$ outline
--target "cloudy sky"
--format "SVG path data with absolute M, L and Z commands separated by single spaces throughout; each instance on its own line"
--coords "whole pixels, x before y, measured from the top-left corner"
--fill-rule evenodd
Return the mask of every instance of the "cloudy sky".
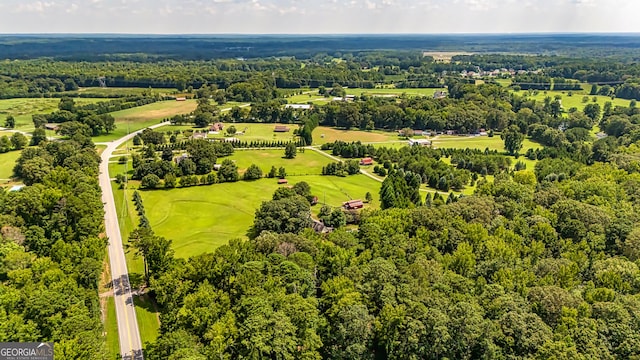
M 158 34 L 273 33 L 494 33 L 531 32 L 640 32 L 640 22 L 636 19 L 640 11 L 640 1 L 632 0 L 36 0 L 0 0 L 0 33 L 139 33 Z

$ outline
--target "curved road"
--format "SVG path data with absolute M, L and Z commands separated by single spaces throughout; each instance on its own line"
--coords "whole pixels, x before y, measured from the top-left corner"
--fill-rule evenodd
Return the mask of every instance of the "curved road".
M 114 296 L 121 354 L 123 359 L 143 359 L 142 344 L 136 316 L 122 241 L 108 167 L 111 155 L 120 145 L 133 137 L 143 130 L 139 130 L 115 141 L 107 143 L 107 148 L 102 152 L 100 168 L 99 183 L 102 190 L 102 200 L 104 205 L 105 219 L 105 232 L 109 240 L 108 249 Z M 150 128 L 155 128 L 169 124 L 165 122 L 151 126 Z

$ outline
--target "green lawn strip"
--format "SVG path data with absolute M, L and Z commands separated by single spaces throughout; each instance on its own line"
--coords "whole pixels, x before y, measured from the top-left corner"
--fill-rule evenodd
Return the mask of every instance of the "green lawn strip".
M 403 140 L 399 137 L 397 132 L 393 132 L 376 130 L 371 131 L 353 130 L 347 130 L 330 127 L 318 126 L 312 133 L 314 144 L 332 143 L 338 140 L 347 142 L 360 141 L 364 143 L 372 143 L 381 142 L 398 141 Z
M 246 182 L 226 183 L 169 190 L 141 191 L 147 215 L 153 229 L 157 234 L 172 240 L 176 256 L 185 258 L 206 252 L 210 252 L 234 238 L 244 238 L 247 231 L 253 222 L 255 212 L 262 202 L 270 200 L 273 193 L 279 186 L 276 179 L 261 179 L 256 181 Z M 306 181 L 311 187 L 312 193 L 318 197 L 321 203 L 325 202 L 332 206 L 341 206 L 343 202 L 352 199 L 363 199 L 367 191 L 372 193 L 374 200 L 370 206 L 377 207 L 378 203 L 380 183 L 363 175 L 356 175 L 342 178 L 333 176 L 307 175 L 307 176 L 288 176 L 290 186 L 301 181 Z M 317 214 L 321 206 L 317 205 L 313 207 L 313 212 Z
M 358 96 L 362 94 L 373 95 L 399 95 L 405 94 L 411 96 L 428 96 L 432 97 L 436 91 L 441 91 L 446 90 L 441 88 L 438 89 L 434 88 L 376 88 L 372 89 L 364 88 L 345 88 L 346 93 L 349 95 L 356 95 Z
M 117 358 L 120 352 L 118 330 L 115 303 L 113 296 L 109 296 L 107 299 L 107 311 L 105 324 L 106 340 L 107 349 L 109 354 L 109 359 L 113 359 Z
M 437 148 L 451 148 L 464 149 L 466 148 L 483 150 L 487 148 L 491 150 L 496 150 L 500 152 L 504 152 L 504 143 L 500 136 L 498 135 L 492 137 L 484 136 L 454 136 L 440 135 L 432 141 L 433 146 Z M 521 153 L 525 152 L 530 148 L 535 149 L 543 146 L 528 139 L 524 139 Z
M 87 95 L 98 96 L 108 96 L 116 94 L 119 95 L 140 95 L 144 92 L 149 92 L 149 88 L 133 88 L 111 87 L 85 87 L 68 93 L 72 94 L 75 93 L 79 93 Z M 151 91 L 152 94 L 168 95 L 177 92 L 177 89 L 156 88 L 152 88 Z
M 137 320 L 140 332 L 141 340 L 144 347 L 148 343 L 154 343 L 159 333 L 159 329 L 160 325 L 158 317 L 158 311 L 153 301 L 147 294 L 139 296 L 135 296 L 133 297 L 136 313 Z
M 109 170 L 110 178 L 115 178 L 117 174 L 125 174 L 125 168 L 126 170 L 127 175 L 128 173 L 128 178 L 130 178 L 133 173 L 132 165 L 130 161 L 125 165 L 126 164 L 120 164 L 117 162 L 110 162 L 113 161 L 117 161 L 117 157 L 115 158 L 111 158 L 114 159 L 109 162 Z
M 16 161 L 19 157 L 22 151 L 8 151 L 10 152 L 0 154 L 0 179 L 11 179 L 13 175 L 13 169 L 15 165 Z
M 129 234 L 134 230 L 137 225 L 138 220 L 136 211 L 132 199 L 133 189 L 119 189 L 119 185 L 112 181 L 112 187 L 114 195 L 114 199 L 123 243 L 125 247 L 125 254 L 128 270 L 130 274 L 132 285 L 138 284 L 144 273 L 144 267 L 142 258 L 134 255 L 134 250 L 127 248 Z

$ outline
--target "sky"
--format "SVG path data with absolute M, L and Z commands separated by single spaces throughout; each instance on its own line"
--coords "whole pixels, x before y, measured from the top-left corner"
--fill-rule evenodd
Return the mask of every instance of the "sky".
M 522 33 L 567 32 L 640 32 L 640 22 L 636 18 L 640 11 L 640 1 L 632 0 L 42 0 L 0 0 L 0 33 L 117 33 L 140 34 L 322 34 L 373 33 Z

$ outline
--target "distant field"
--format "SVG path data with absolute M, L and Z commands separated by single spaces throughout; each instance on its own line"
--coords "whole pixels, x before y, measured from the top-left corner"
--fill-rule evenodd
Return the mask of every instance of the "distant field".
M 339 140 L 347 142 L 357 141 L 366 142 L 379 142 L 402 141 L 396 132 L 388 132 L 376 130 L 372 131 L 350 130 L 345 130 L 331 127 L 319 126 L 313 131 L 313 140 L 314 144 L 332 143 L 333 142 Z
M 255 212 L 262 202 L 270 200 L 273 192 L 278 186 L 276 179 L 262 179 L 257 181 L 247 182 L 228 183 L 169 190 L 141 191 L 149 220 L 154 231 L 158 234 L 172 240 L 176 255 L 184 258 L 205 252 L 210 252 L 234 238 L 243 238 L 253 222 Z M 331 176 L 316 176 L 289 177 L 290 185 L 303 180 L 310 184 L 313 194 L 319 197 L 320 202 L 325 202 L 333 206 L 338 206 L 351 198 L 363 198 L 367 191 L 371 192 L 375 200 L 371 205 L 376 208 L 380 183 L 363 175 L 357 175 L 343 178 Z M 317 204 L 313 209 L 316 214 L 321 207 Z M 187 219 L 190 226 L 183 226 Z
M 306 150 L 302 154 L 299 149 L 297 157 L 293 159 L 284 159 L 284 150 L 236 150 L 232 156 L 227 158 L 235 160 L 241 174 L 252 164 L 256 164 L 262 169 L 265 176 L 273 165 L 277 168 L 284 167 L 288 175 L 320 175 L 322 171 L 322 167 L 333 161 L 328 158 L 311 150 Z M 220 158 L 217 163 L 221 163 L 224 158 Z
M 171 100 L 158 102 L 151 104 L 110 113 L 115 119 L 117 128 L 111 133 L 107 135 L 103 135 L 93 138 L 93 142 L 105 142 L 115 140 L 124 136 L 131 132 L 159 123 L 163 119 L 171 117 L 178 114 L 182 114 L 191 112 L 195 109 L 197 104 L 194 100 L 190 100 L 179 102 Z
M 56 98 L 17 98 L 15 99 L 0 99 L 0 126 L 3 126 L 5 120 L 8 115 L 12 115 L 16 120 L 16 128 L 22 130 L 33 130 L 32 114 L 43 114 L 50 113 L 56 110 L 60 99 Z M 82 104 L 93 103 L 108 100 L 103 98 L 73 98 L 77 104 Z
M 70 93 L 75 92 L 95 96 L 103 96 L 107 97 L 114 94 L 121 95 L 139 95 L 150 90 L 147 88 L 132 88 L 110 87 L 100 88 L 102 87 L 87 87 L 85 88 L 81 88 Z M 177 89 L 152 88 L 151 91 L 152 94 L 157 94 L 164 95 L 176 93 Z
M 410 96 L 427 96 L 432 97 L 435 92 L 444 90 L 445 89 L 425 88 L 377 88 L 373 89 L 363 88 L 345 88 L 346 93 L 349 95 L 356 95 L 358 96 L 362 94 L 373 95 L 396 95 L 400 96 L 404 93 Z
M 6 153 L 0 154 L 0 181 L 4 182 L 12 177 L 13 173 L 13 168 L 15 165 L 16 160 L 17 160 L 21 153 L 21 151 L 11 151 Z
M 461 136 L 453 136 L 439 135 L 433 142 L 433 146 L 437 148 L 457 148 L 462 149 L 466 148 L 483 150 L 488 147 L 491 150 L 504 151 L 504 142 L 497 133 L 495 137 L 481 136 L 477 137 Z M 521 153 L 525 152 L 530 148 L 541 148 L 543 146 L 528 139 L 524 139 L 523 146 Z
M 521 96 L 526 96 L 540 102 L 544 101 L 545 97 L 551 97 L 553 100 L 556 95 L 560 95 L 563 108 L 566 111 L 575 106 L 578 110 L 582 110 L 587 104 L 595 103 L 591 100 L 595 95 L 588 95 L 588 91 L 573 91 L 572 96 L 568 96 L 568 91 L 545 91 L 539 91 L 537 95 L 529 95 L 528 91 L 513 92 Z M 616 98 L 612 100 L 611 98 L 606 96 L 596 95 L 597 101 L 601 108 L 602 109 L 606 101 L 612 102 L 613 106 L 620 106 L 629 107 L 630 100 Z M 588 102 L 583 102 L 582 100 L 584 96 L 588 96 Z

